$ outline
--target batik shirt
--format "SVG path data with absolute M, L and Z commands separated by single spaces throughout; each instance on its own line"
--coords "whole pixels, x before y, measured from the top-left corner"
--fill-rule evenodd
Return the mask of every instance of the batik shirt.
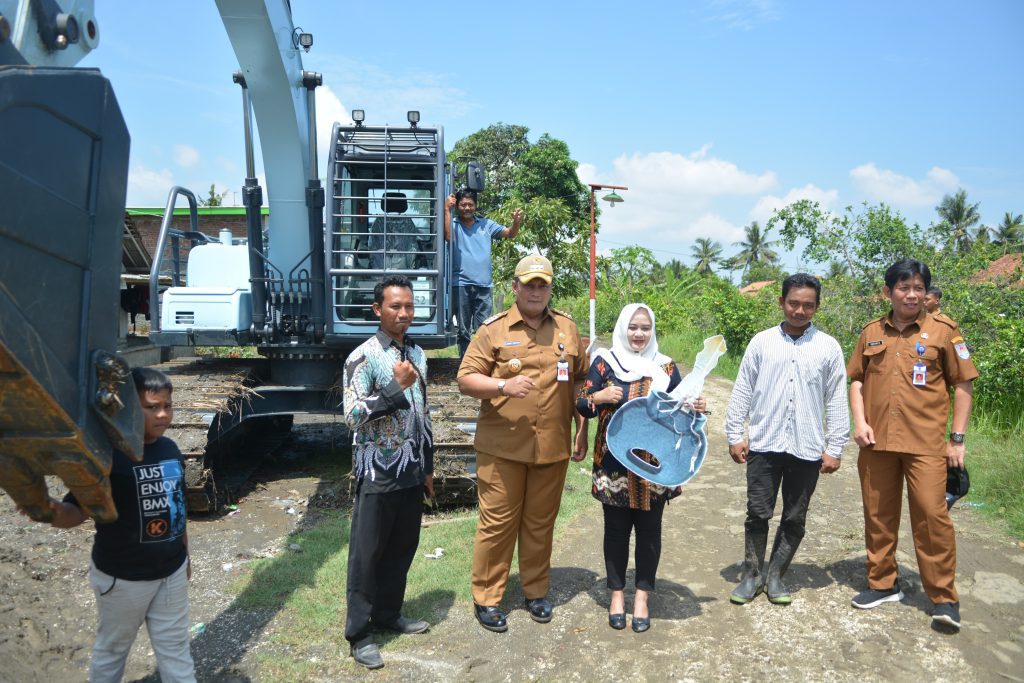
M 598 356 L 592 363 L 577 402 L 577 410 L 582 416 L 589 418 L 598 417 L 598 423 L 593 456 L 592 495 L 603 504 L 615 507 L 622 507 L 647 511 L 656 500 L 663 498 L 667 500 L 680 495 L 681 487 L 668 488 L 651 482 L 626 469 L 609 450 L 607 442 L 607 428 L 615 411 L 632 399 L 646 396 L 650 391 L 651 379 L 646 377 L 632 382 L 625 382 L 617 378 L 608 363 Z M 616 386 L 622 390 L 622 398 L 618 403 L 595 405 L 591 399 L 592 395 L 609 386 Z M 670 376 L 668 391 L 673 390 L 681 381 L 681 377 L 674 363 L 669 362 L 661 368 Z M 641 458 L 649 461 L 651 456 L 640 449 L 636 449 Z
M 426 359 L 422 349 L 406 338 L 405 344 L 399 344 L 381 330 L 354 350 L 346 360 L 343 376 L 343 403 L 345 424 L 353 431 L 353 469 L 365 493 L 379 493 L 420 486 L 425 482 L 425 475 L 433 472 L 433 452 L 432 427 L 426 402 Z M 413 363 L 419 376 L 412 386 L 404 390 L 394 378 L 393 365 L 404 359 Z

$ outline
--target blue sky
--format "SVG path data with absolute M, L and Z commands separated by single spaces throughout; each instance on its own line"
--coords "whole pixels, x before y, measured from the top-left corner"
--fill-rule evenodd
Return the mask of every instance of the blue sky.
M 865 201 L 889 203 L 911 222 L 930 225 L 941 197 L 962 187 L 979 206 L 984 224 L 996 225 L 1006 211 L 1024 212 L 1024 87 L 1024 1 L 843 2 L 750 0 L 695 0 L 691 2 L 460 2 L 428 3 L 291 0 L 295 24 L 314 34 L 314 48 L 302 58 L 306 69 L 322 72 L 325 86 L 318 91 L 318 120 L 323 131 L 354 108 L 365 109 L 369 123 L 401 123 L 408 109 L 420 109 L 424 122 L 444 125 L 447 144 L 498 121 L 529 126 L 533 140 L 545 133 L 567 141 L 583 181 L 630 186 L 622 206 L 604 212 L 599 249 L 638 244 L 651 248 L 662 262 L 676 257 L 691 263 L 690 246 L 697 237 L 713 237 L 730 252 L 750 220 L 765 221 L 775 207 L 806 196 L 836 210 Z M 170 185 L 181 184 L 204 194 L 212 182 L 237 202 L 244 175 L 240 94 L 230 77 L 238 65 L 212 0 L 163 3 L 96 1 L 95 14 L 101 30 L 100 46 L 79 65 L 99 68 L 111 81 L 132 135 L 128 205 L 163 206 Z M 794 253 L 784 259 L 791 268 L 800 265 Z

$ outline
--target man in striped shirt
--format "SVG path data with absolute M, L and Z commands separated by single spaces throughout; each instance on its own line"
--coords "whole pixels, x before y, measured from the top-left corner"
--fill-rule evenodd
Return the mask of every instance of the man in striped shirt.
M 806 514 L 819 474 L 838 471 L 842 450 L 850 438 L 844 357 L 838 342 L 812 325 L 812 319 L 820 304 L 820 282 L 813 276 L 801 273 L 785 278 L 779 303 L 785 319 L 780 325 L 754 335 L 744 354 L 725 419 L 730 455 L 738 464 L 746 464 L 747 484 L 747 505 L 743 578 L 729 598 L 735 604 L 746 604 L 764 590 L 773 604 L 789 604 L 792 598 L 782 579 L 804 535 Z M 781 485 L 784 508 L 766 573 L 763 569 L 770 521 Z M 744 425 L 749 420 L 749 442 L 744 437 Z

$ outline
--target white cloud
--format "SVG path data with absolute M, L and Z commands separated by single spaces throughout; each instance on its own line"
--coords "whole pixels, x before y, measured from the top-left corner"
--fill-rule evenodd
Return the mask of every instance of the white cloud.
M 749 213 L 751 220 L 759 221 L 762 225 L 768 221 L 774 211 L 800 200 L 805 199 L 817 202 L 825 209 L 833 209 L 838 198 L 838 190 L 826 190 L 819 188 L 813 184 L 808 184 L 803 187 L 790 190 L 785 196 L 765 195 L 760 198 Z
M 615 159 L 612 172 L 604 173 L 590 163 L 579 164 L 578 175 L 583 182 L 628 186 L 629 190 L 620 192 L 626 201 L 621 207 L 610 211 L 602 201 L 601 228 L 597 243 L 601 249 L 637 244 L 653 250 L 662 263 L 672 258 L 689 259 L 690 244 L 698 237 L 710 237 L 728 246 L 742 236 L 742 228 L 723 216 L 723 209 L 734 207 L 738 199 L 765 193 L 777 183 L 774 172 L 753 173 L 740 169 L 736 164 L 710 155 L 710 144 L 700 149 L 687 155 L 671 152 L 623 155 Z
M 352 121 L 349 111 L 329 86 L 323 85 L 316 90 L 316 107 L 318 159 L 320 172 L 326 173 L 331 143 L 331 135 L 334 123 L 339 123 L 343 125 L 350 125 Z
M 927 207 L 936 205 L 946 193 L 957 190 L 961 181 L 952 171 L 939 167 L 934 167 L 928 171 L 924 179 L 916 180 L 887 169 L 879 169 L 873 162 L 851 169 L 849 176 L 856 186 L 872 200 L 887 202 L 897 208 L 904 207 Z
M 427 125 L 440 124 L 463 116 L 477 106 L 462 89 L 448 85 L 458 79 L 452 76 L 433 73 L 413 68 L 408 70 L 384 69 L 376 65 L 344 57 L 321 55 L 318 60 L 325 82 L 329 82 L 340 92 L 345 92 L 346 101 L 351 107 L 365 110 L 368 124 L 378 125 L 386 123 L 405 125 L 407 110 L 421 111 L 422 122 Z M 317 94 L 319 100 L 321 87 Z
M 131 207 L 156 207 L 165 205 L 171 187 L 175 185 L 174 176 L 169 169 L 153 170 L 141 164 L 137 164 L 129 170 L 127 192 L 127 205 Z
M 706 18 L 710 22 L 723 24 L 730 28 L 749 31 L 757 25 L 777 21 L 782 17 L 776 1 L 772 0 L 710 0 L 709 7 L 711 14 Z
M 186 144 L 178 144 L 174 146 L 174 158 L 176 163 L 183 168 L 191 168 L 199 164 L 200 160 L 200 154 L 198 150 L 191 146 Z
M 614 161 L 615 173 L 617 177 L 640 182 L 655 191 L 700 195 L 741 195 L 763 193 L 777 184 L 774 172 L 767 172 L 759 175 L 743 171 L 731 162 L 715 157 L 707 156 L 711 145 L 706 145 L 687 156 L 673 152 L 636 153 L 631 156 L 622 155 Z

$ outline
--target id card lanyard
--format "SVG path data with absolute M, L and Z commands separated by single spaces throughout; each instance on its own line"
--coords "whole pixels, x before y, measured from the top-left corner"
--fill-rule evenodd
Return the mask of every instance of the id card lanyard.
M 556 378 L 558 382 L 569 382 L 569 364 L 565 356 L 565 349 L 564 344 L 560 343 L 559 344 L 560 357 L 556 365 Z
M 912 383 L 915 386 L 926 386 L 927 380 L 927 367 L 923 362 L 923 358 L 921 358 L 927 348 L 921 343 L 917 342 L 915 349 L 919 357 L 917 363 L 913 366 Z

